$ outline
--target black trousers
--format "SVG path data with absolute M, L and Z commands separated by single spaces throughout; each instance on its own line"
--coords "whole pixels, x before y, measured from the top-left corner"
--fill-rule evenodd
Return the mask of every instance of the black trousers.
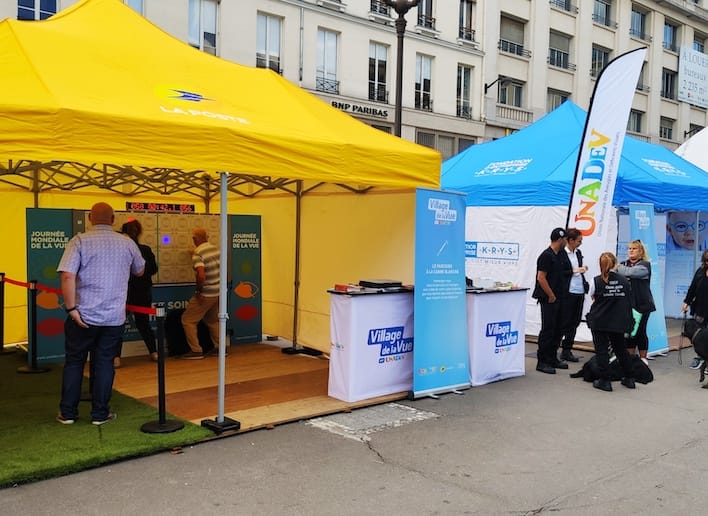
M 600 331 L 591 330 L 597 359 L 598 371 L 601 379 L 611 380 L 609 361 L 609 351 L 611 346 L 621 366 L 624 377 L 632 378 L 631 360 L 627 350 L 623 333 Z
M 560 314 L 561 301 L 557 299 L 554 303 L 540 301 L 541 317 L 541 329 L 538 336 L 538 349 L 537 354 L 538 362 L 540 362 L 552 365 L 557 362 L 557 352 L 561 339 Z
M 560 322 L 562 337 L 561 348 L 570 352 L 573 346 L 577 328 L 581 321 L 582 317 L 582 312 L 585 298 L 585 294 L 576 294 L 570 293 L 561 300 L 560 315 Z

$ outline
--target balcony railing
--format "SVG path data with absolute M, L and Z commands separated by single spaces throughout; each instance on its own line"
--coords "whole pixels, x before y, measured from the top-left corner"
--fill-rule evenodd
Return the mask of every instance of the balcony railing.
M 430 97 L 430 93 L 426 92 L 422 92 L 421 90 L 415 90 L 415 109 L 433 112 L 433 102 Z
M 339 81 L 336 80 L 326 79 L 323 77 L 316 77 L 316 90 L 319 91 L 332 94 L 339 94 Z
M 578 7 L 569 0 L 550 0 L 550 4 L 552 7 L 573 13 L 578 13 Z
M 674 42 L 667 41 L 663 41 L 662 43 L 662 47 L 667 50 L 674 52 L 677 52 L 678 49 L 676 43 Z
M 549 54 L 547 60 L 549 65 L 573 71 L 576 70 L 576 65 L 569 62 L 569 53 L 557 49 L 549 48 Z
M 417 25 L 424 28 L 435 30 L 435 23 L 436 21 L 434 17 L 428 16 L 423 14 L 419 14 L 418 17 Z
M 661 97 L 667 99 L 672 100 L 676 100 L 676 95 L 675 91 L 670 90 L 662 89 L 661 93 Z
M 525 49 L 523 45 L 513 42 L 507 40 L 501 39 L 498 44 L 498 49 L 502 51 L 520 56 L 527 57 L 531 57 L 531 52 Z
M 386 84 L 376 83 L 372 81 L 369 81 L 369 91 L 368 96 L 369 100 L 375 101 L 377 102 L 388 103 L 389 93 L 386 89 Z
M 463 102 L 459 100 L 457 102 L 457 117 L 467 119 L 472 119 L 472 107 L 470 106 L 468 101 Z
M 646 84 L 642 83 L 638 83 L 636 86 L 636 90 L 639 91 L 646 93 L 649 93 L 650 91 L 650 86 Z
M 473 42 L 475 41 L 475 30 L 466 27 L 460 26 L 459 28 L 459 32 L 458 37 L 463 40 Z
M 533 120 L 533 116 L 532 112 L 517 107 L 501 104 L 496 104 L 496 114 L 497 118 L 501 118 L 508 119 L 524 123 L 531 123 Z
M 634 38 L 649 42 L 653 40 L 652 36 L 643 31 L 638 30 L 636 29 L 630 28 L 629 31 L 629 35 Z
M 271 57 L 269 60 L 265 55 L 258 53 L 256 59 L 256 68 L 268 68 L 274 71 L 279 74 L 282 74 L 282 71 L 280 67 L 280 63 L 278 59 Z
M 376 14 L 384 16 L 390 16 L 390 7 L 380 0 L 370 0 L 370 12 Z
M 597 14 L 593 14 L 592 17 L 593 22 L 611 28 L 617 28 L 618 24 L 610 19 L 608 16 Z
M 636 139 L 638 139 L 647 142 L 651 142 L 651 140 L 650 136 L 636 132 L 631 131 L 627 129 L 627 134 Z

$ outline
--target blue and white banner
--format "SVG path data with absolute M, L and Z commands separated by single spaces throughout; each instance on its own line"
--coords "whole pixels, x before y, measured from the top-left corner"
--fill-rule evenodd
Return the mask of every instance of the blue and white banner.
M 655 270 L 654 265 L 658 263 L 658 250 L 655 233 L 654 222 L 654 209 L 652 204 L 642 203 L 629 203 L 630 240 L 641 240 L 646 250 L 652 264 L 652 272 L 650 286 L 654 300 L 656 309 L 649 317 L 647 328 L 647 333 L 649 340 L 648 354 L 653 355 L 668 351 L 668 341 L 664 311 L 663 295 L 660 269 Z
M 413 398 L 470 387 L 467 330 L 465 265 L 465 195 L 453 192 L 422 189 L 417 189 L 416 197 L 414 320 L 415 347 L 414 351 L 413 390 Z
M 646 54 L 644 47 L 623 54 L 612 61 L 604 68 L 597 80 L 583 134 L 571 196 L 566 227 L 576 227 L 584 236 L 582 249 L 585 263 L 596 264 L 601 253 L 605 251 L 606 235 L 610 228 L 616 225 L 612 202 L 629 115 L 637 83 Z

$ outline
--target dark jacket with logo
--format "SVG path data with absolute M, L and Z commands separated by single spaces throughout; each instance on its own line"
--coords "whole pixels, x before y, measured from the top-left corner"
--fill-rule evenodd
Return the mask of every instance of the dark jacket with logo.
M 630 298 L 630 285 L 627 279 L 613 271 L 609 271 L 607 283 L 599 275 L 594 278 L 594 301 L 586 317 L 587 323 L 591 330 L 615 333 L 629 333 L 633 327 L 634 323 Z

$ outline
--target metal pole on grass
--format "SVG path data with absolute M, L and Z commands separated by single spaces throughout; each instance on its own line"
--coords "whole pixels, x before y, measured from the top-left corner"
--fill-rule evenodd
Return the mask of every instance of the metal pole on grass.
M 30 346 L 30 364 L 26 366 L 22 366 L 17 369 L 17 373 L 25 373 L 29 374 L 38 373 L 44 373 L 49 371 L 51 369 L 44 367 L 41 368 L 37 366 L 37 284 L 37 280 L 30 280 L 29 294 L 30 294 L 31 333 Z
M 141 426 L 141 431 L 148 433 L 170 433 L 181 429 L 185 426 L 183 422 L 176 420 L 166 420 L 165 383 L 165 357 L 164 334 L 165 307 L 164 303 L 157 303 L 156 307 L 158 368 L 158 421 L 147 422 Z

